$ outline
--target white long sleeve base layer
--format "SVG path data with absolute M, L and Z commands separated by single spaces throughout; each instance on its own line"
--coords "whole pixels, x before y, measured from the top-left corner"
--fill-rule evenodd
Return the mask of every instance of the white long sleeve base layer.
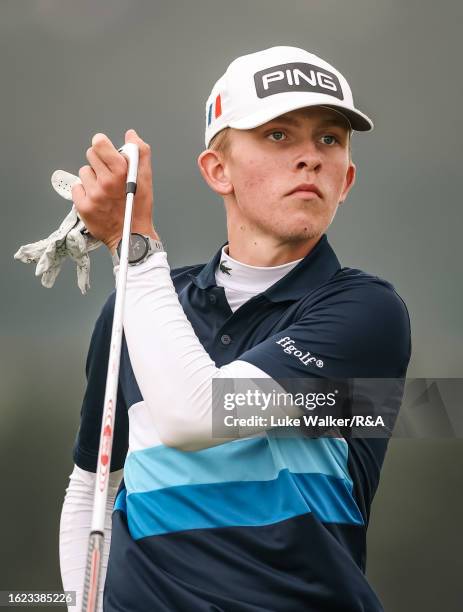
M 139 320 L 140 325 L 131 325 L 131 342 L 137 342 L 136 336 L 150 327 L 150 341 L 152 350 L 157 349 L 157 362 L 163 361 L 165 336 L 162 342 L 155 336 L 164 325 L 176 328 L 175 336 L 166 339 L 169 343 L 178 338 L 169 362 L 175 366 L 173 372 L 163 366 L 162 371 L 149 359 L 148 380 L 152 379 L 152 373 L 157 373 L 156 382 L 167 377 L 187 386 L 197 383 L 197 376 L 188 369 L 186 376 L 181 378 L 183 370 L 183 361 L 176 362 L 175 354 L 180 352 L 187 365 L 199 357 L 200 388 L 195 390 L 198 400 L 200 422 L 203 432 L 200 441 L 204 445 L 210 445 L 212 440 L 204 440 L 204 429 L 210 434 L 210 412 L 205 405 L 211 399 L 207 389 L 213 376 L 221 375 L 232 378 L 268 378 L 266 373 L 248 363 L 236 361 L 223 368 L 217 368 L 198 340 L 180 305 L 171 281 L 165 253 L 160 253 L 149 260 L 136 268 L 129 268 L 130 280 L 127 289 L 125 311 L 130 317 L 130 324 Z M 95 474 L 75 466 L 66 493 L 61 516 L 60 529 L 60 567 L 64 590 L 75 590 L 77 595 L 75 612 L 80 612 L 87 555 L 88 540 L 91 524 L 95 483 Z M 295 267 L 300 260 L 273 267 L 256 267 L 243 264 L 230 257 L 226 245 L 222 250 L 221 262 L 232 274 L 227 274 L 218 267 L 215 274 L 217 285 L 224 288 L 232 313 L 253 296 L 264 291 Z M 105 523 L 105 540 L 98 599 L 98 612 L 102 612 L 102 601 L 111 537 L 111 517 L 115 498 L 123 473 L 123 469 L 110 474 Z M 154 399 L 158 408 L 156 415 L 168 412 L 169 398 L 163 405 Z M 154 329 L 149 326 L 155 316 L 158 323 Z M 158 296 L 156 288 L 160 289 L 163 294 Z M 138 267 L 140 273 L 132 278 Z M 131 361 L 135 354 L 132 346 Z M 159 410 L 159 406 L 165 406 L 166 410 Z M 145 352 L 150 348 L 144 345 Z M 139 372 L 135 369 L 138 381 Z M 154 271 L 160 267 L 162 272 Z M 156 311 L 158 306 L 163 312 Z M 147 371 L 144 367 L 142 375 Z
M 59 557 L 63 590 L 76 591 L 76 605 L 68 608 L 74 612 L 80 612 L 82 604 L 83 589 L 89 537 L 91 526 L 96 474 L 82 469 L 75 464 L 66 493 L 61 514 L 59 540 Z M 105 534 L 98 596 L 97 611 L 101 612 L 103 608 L 103 595 L 111 536 L 111 519 L 116 493 L 123 476 L 123 469 L 110 473 L 105 518 Z
M 193 451 L 230 441 L 230 436 L 221 438 L 212 435 L 212 381 L 227 378 L 234 386 L 235 393 L 245 390 L 260 391 L 259 386 L 253 379 L 271 379 L 265 372 L 249 363 L 238 359 L 218 368 L 198 339 L 180 304 L 170 274 L 166 252 L 157 252 L 141 265 L 130 267 L 128 271 L 124 315 L 124 329 L 130 359 L 136 379 L 152 422 L 162 443 L 184 451 Z M 301 412 L 297 407 L 272 405 L 267 411 L 267 417 L 272 413 L 275 417 L 300 416 Z M 238 430 L 236 437 L 246 437 L 265 430 L 267 426 L 245 425 Z M 237 407 L 237 418 L 252 415 L 252 406 Z M 283 389 L 275 383 L 278 392 L 284 393 Z M 276 266 L 280 275 L 282 266 Z

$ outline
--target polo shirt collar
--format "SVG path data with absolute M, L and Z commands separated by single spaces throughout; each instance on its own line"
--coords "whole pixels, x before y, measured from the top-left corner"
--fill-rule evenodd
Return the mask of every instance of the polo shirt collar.
M 326 234 L 323 234 L 319 241 L 315 246 L 292 270 L 273 285 L 262 293 L 272 302 L 295 300 L 299 299 L 331 278 L 341 267 L 336 255 L 328 242 Z M 189 277 L 198 288 L 203 289 L 216 286 L 215 271 L 220 262 L 222 249 L 229 241 L 225 241 L 220 247 L 214 256 L 197 274 L 189 273 Z

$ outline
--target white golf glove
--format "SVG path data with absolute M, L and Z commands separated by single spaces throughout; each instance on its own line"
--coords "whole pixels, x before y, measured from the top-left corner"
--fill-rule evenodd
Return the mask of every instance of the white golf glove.
M 35 274 L 42 277 L 41 282 L 44 287 L 51 288 L 54 284 L 67 255 L 77 264 L 77 283 L 83 295 L 90 287 L 89 277 L 90 271 L 90 260 L 88 253 L 104 244 L 89 234 L 74 205 L 71 210 L 56 230 L 46 238 L 33 243 L 21 246 L 13 257 L 25 263 L 37 263 Z M 71 186 L 80 179 L 62 171 L 56 171 L 52 178 L 52 183 L 57 192 L 67 199 L 71 199 Z

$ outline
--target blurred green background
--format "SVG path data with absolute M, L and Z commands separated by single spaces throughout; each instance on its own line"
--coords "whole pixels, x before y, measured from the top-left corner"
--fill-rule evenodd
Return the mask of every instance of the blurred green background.
M 87 348 L 96 317 L 114 283 L 109 255 L 101 249 L 92 255 L 91 290 L 84 298 L 77 287 L 74 266 L 68 261 L 52 290 L 42 288 L 31 267 L 12 260 L 17 247 L 49 235 L 70 208 L 51 188 L 50 175 L 57 167 L 77 173 L 94 132 L 105 132 L 117 145 L 131 126 L 152 145 L 155 188 L 155 223 L 167 247 L 171 267 L 207 261 L 227 236 L 222 203 L 203 182 L 195 162 L 203 147 L 205 102 L 212 86 L 235 56 L 280 44 L 299 46 L 323 56 L 349 78 L 357 105 L 375 120 L 373 133 L 353 136 L 353 156 L 358 168 L 357 183 L 327 234 L 343 266 L 357 267 L 390 280 L 406 302 L 412 319 L 413 353 L 409 377 L 461 377 L 463 368 L 463 290 L 461 280 L 461 148 L 462 138 L 461 37 L 462 3 L 450 0 L 434 3 L 427 0 L 327 0 L 278 2 L 274 0 L 174 0 L 166 1 L 130 0 L 3 0 L 0 4 L 1 117 L 3 146 L 1 150 L 2 206 L 1 272 L 1 354 L 0 461 L 2 476 L 0 590 L 60 589 L 58 537 L 60 511 L 72 464 L 71 454 L 85 384 L 84 369 Z M 369 532 L 368 576 L 389 612 L 462 610 L 463 539 L 460 525 L 463 508 L 462 470 L 463 444 L 462 439 L 391 440 L 373 510 Z

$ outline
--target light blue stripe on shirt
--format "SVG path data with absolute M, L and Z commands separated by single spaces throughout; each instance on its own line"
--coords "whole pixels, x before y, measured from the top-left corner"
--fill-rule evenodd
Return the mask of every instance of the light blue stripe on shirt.
M 343 479 L 351 490 L 352 483 L 347 467 L 348 446 L 345 440 L 334 438 L 309 438 L 302 436 L 282 437 L 268 436 L 237 440 L 217 446 L 192 452 L 185 452 L 162 445 L 129 453 L 124 468 L 124 479 L 128 494 L 147 492 L 176 486 L 245 481 L 268 481 L 277 478 L 280 471 L 286 469 L 294 473 L 314 473 Z

